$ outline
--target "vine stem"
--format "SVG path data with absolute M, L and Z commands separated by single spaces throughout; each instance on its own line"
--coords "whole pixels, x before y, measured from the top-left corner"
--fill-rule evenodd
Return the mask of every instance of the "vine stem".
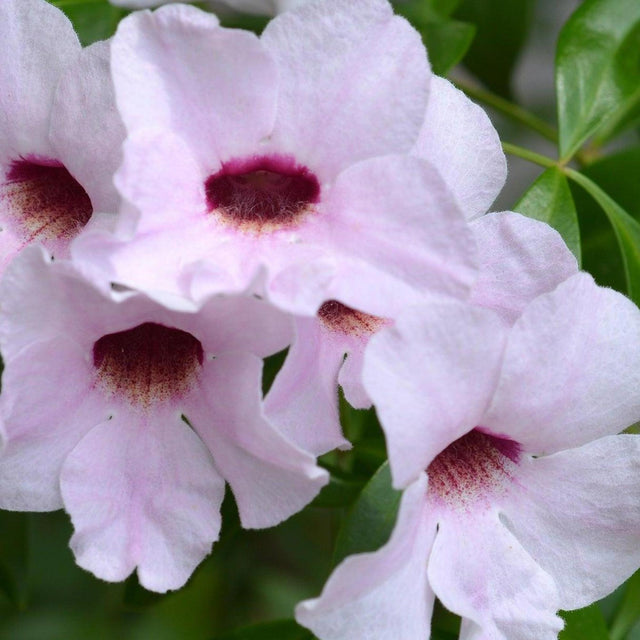
M 558 134 L 555 128 L 533 114 L 519 106 L 491 92 L 468 83 L 457 78 L 453 83 L 461 90 L 471 98 L 493 108 L 507 116 L 511 119 L 522 124 L 535 131 L 548 140 L 556 144 L 558 143 Z
M 546 168 L 557 167 L 563 170 L 565 169 L 559 162 L 548 157 L 529 150 L 507 142 L 502 142 L 502 147 L 505 153 L 521 158 Z

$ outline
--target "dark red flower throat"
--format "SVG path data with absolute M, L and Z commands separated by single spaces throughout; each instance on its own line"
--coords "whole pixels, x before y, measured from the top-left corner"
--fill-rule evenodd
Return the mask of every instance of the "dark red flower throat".
M 316 177 L 305 167 L 297 165 L 291 158 L 279 157 L 256 157 L 246 160 L 229 162 L 223 165 L 222 169 L 208 178 L 204 184 L 209 212 L 214 213 L 223 221 L 250 232 L 259 233 L 293 226 L 305 216 L 319 200 L 320 186 Z

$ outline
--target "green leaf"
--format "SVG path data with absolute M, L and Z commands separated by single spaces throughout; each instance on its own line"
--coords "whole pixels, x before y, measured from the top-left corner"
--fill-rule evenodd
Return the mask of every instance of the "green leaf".
M 626 124 L 635 122 L 640 115 L 640 2 L 636 0 L 585 0 L 573 14 L 560 33 L 556 55 L 556 85 L 560 134 L 560 154 L 563 159 L 571 158 L 586 139 L 599 132 L 604 132 L 605 139 L 618 131 Z
M 595 201 L 581 189 L 574 189 L 574 196 L 577 210 L 579 214 L 582 243 L 583 268 L 592 273 L 600 285 L 612 287 L 621 291 L 625 291 L 624 269 L 614 232 L 603 213 Z M 604 158 L 588 166 L 581 172 L 593 181 L 636 220 L 640 220 L 640 182 L 637 178 L 640 173 L 640 146 Z
M 592 180 L 586 176 L 574 170 L 566 169 L 567 175 L 589 193 L 592 197 L 601 207 L 613 228 L 622 255 L 625 273 L 627 293 L 636 304 L 640 304 L 640 224 Z
M 504 97 L 511 98 L 511 77 L 519 55 L 526 40 L 532 20 L 535 0 L 463 0 L 459 8 L 454 14 L 456 18 L 476 25 L 478 31 L 463 64 L 490 89 Z
M 363 485 L 362 481 L 339 477 L 332 474 L 329 483 L 323 487 L 319 494 L 312 502 L 310 506 L 317 507 L 328 507 L 332 508 L 349 506 L 353 503 L 362 490 Z
M 27 596 L 28 533 L 28 517 L 27 513 L 0 511 L 0 589 L 13 605 L 21 609 L 26 606 Z
M 309 631 L 297 625 L 295 621 L 291 620 L 285 620 L 281 621 L 271 622 L 249 626 L 220 636 L 216 636 L 213 640 L 312 640 L 314 637 Z
M 120 20 L 128 13 L 124 10 L 113 6 L 105 0 L 58 0 L 51 2 L 62 10 L 71 21 L 81 42 L 85 46 L 97 41 L 107 39 L 113 35 Z
M 606 624 L 602 613 L 596 603 L 586 608 L 579 610 L 567 612 L 562 612 L 562 616 L 565 620 L 566 624 L 565 628 L 559 635 L 559 640 L 610 640 Z
M 351 510 L 338 534 L 334 555 L 335 566 L 346 557 L 353 554 L 376 550 L 386 543 L 394 527 L 402 493 L 392 488 L 389 466 L 386 461 L 378 470 L 364 488 Z
M 580 236 L 577 213 L 566 176 L 559 168 L 554 167 L 544 171 L 523 196 L 515 206 L 515 210 L 527 216 L 547 223 L 559 232 L 580 264 L 581 259 Z
M 640 619 L 640 571 L 638 571 L 628 580 L 624 596 L 619 608 L 616 613 L 611 629 L 611 640 L 624 640 L 632 628 Z
M 473 25 L 458 21 L 449 19 L 449 15 L 459 2 L 444 2 L 442 6 L 433 1 L 426 3 L 422 0 L 412 0 L 396 5 L 396 12 L 408 19 L 421 34 L 429 55 L 429 59 L 434 72 L 443 76 L 463 58 L 473 40 L 475 29 Z

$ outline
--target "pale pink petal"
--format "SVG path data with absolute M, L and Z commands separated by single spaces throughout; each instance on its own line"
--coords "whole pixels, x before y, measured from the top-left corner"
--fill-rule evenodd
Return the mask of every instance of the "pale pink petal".
M 425 112 L 430 72 L 427 59 L 419 34 L 403 19 L 394 15 L 390 4 L 384 0 L 329 0 L 308 4 L 279 16 L 270 22 L 262 36 L 262 41 L 275 58 L 280 71 L 278 112 L 272 140 L 282 150 L 295 153 L 297 160 L 314 169 L 323 181 L 329 181 L 343 169 L 358 160 L 382 154 L 409 151 L 416 139 Z
M 318 456 L 337 447 L 345 448 L 350 446 L 343 436 L 339 418 L 338 397 L 338 372 L 344 359 L 344 351 L 327 340 L 317 318 L 296 318 L 296 335 L 285 361 L 265 399 L 265 415 L 284 435 L 301 448 Z
M 580 273 L 571 277 L 552 292 L 539 297 L 528 306 L 510 332 L 499 382 L 490 408 L 480 424 L 495 433 L 504 434 L 522 445 L 524 450 L 540 455 L 583 444 L 604 435 L 617 433 L 640 419 L 640 310 L 619 292 L 596 286 L 589 274 Z
M 221 161 L 255 152 L 259 142 L 271 132 L 275 113 L 277 93 L 277 71 L 271 58 L 254 34 L 245 31 L 221 29 L 213 15 L 185 5 L 170 5 L 153 12 L 137 12 L 122 21 L 112 43 L 112 67 L 118 105 L 127 128 L 130 132 L 141 128 L 158 127 L 182 137 L 188 144 L 200 164 L 210 173 L 220 166 Z M 164 161 L 173 166 L 174 159 L 168 156 Z
M 192 395 L 185 407 L 185 413 L 190 423 L 208 446 L 217 468 L 230 485 L 234 494 L 243 526 L 247 528 L 259 528 L 273 526 L 300 510 L 310 502 L 328 481 L 328 474 L 316 465 L 314 458 L 297 447 L 282 435 L 262 415 L 260 387 L 262 362 L 254 356 L 240 353 L 228 353 L 205 362 L 196 395 Z
M 575 258 L 558 233 L 548 225 L 513 212 L 489 213 L 473 221 L 470 225 L 477 242 L 480 267 L 479 276 L 472 289 L 471 302 L 494 309 L 509 323 L 513 323 L 520 315 L 528 303 L 539 295 L 552 291 L 559 284 L 579 271 Z
M 404 487 L 414 480 L 444 448 L 479 424 L 493 393 L 499 372 L 506 332 L 499 318 L 490 311 L 455 302 L 414 306 L 397 320 L 394 326 L 382 330 L 373 336 L 365 353 L 363 376 L 364 387 L 373 401 L 385 433 L 394 486 Z
M 195 568 L 210 551 L 212 543 L 218 538 L 221 521 L 219 510 L 224 494 L 224 482 L 216 470 L 206 448 L 196 435 L 182 420 L 179 411 L 143 414 L 132 411 L 116 413 L 85 436 L 65 461 L 60 480 L 65 507 L 71 516 L 75 531 L 70 544 L 79 565 L 105 580 L 122 581 L 137 567 L 140 583 L 148 589 L 162 592 L 183 586 Z
M 497 510 L 472 512 L 466 511 L 442 513 L 438 519 L 438 531 L 428 563 L 428 578 L 432 589 L 445 607 L 466 619 L 460 640 L 557 640 L 557 633 L 563 628 L 563 621 L 555 614 L 560 605 L 554 580 L 533 559 L 501 522 Z
M 640 436 L 635 435 L 608 436 L 578 448 L 542 457 L 522 460 L 517 476 L 518 490 L 503 508 L 505 523 L 528 552 L 557 583 L 560 596 L 559 606 L 563 609 L 582 608 L 607 595 L 628 578 L 640 564 Z
M 411 153 L 428 160 L 437 168 L 456 197 L 466 217 L 470 218 L 486 212 L 503 187 L 507 173 L 506 160 L 498 134 L 484 110 L 475 104 L 444 78 L 433 76 L 425 118 L 416 144 Z
M 48 140 L 50 110 L 57 81 L 65 66 L 73 62 L 80 53 L 80 44 L 71 24 L 62 11 L 41 0 L 1 0 L 0 5 L 0 116 L 0 163 L 31 155 L 53 158 L 55 154 Z
M 338 377 L 338 381 L 343 390 L 345 398 L 350 405 L 357 409 L 367 409 L 371 407 L 372 402 L 363 385 L 362 378 L 362 372 L 364 364 L 364 352 L 369 340 L 362 340 L 354 344 L 348 353 L 340 370 Z
M 292 317 L 275 308 L 266 301 L 252 297 L 230 296 L 217 296 L 212 298 L 201 307 L 199 313 L 182 315 L 180 325 L 181 329 L 198 336 L 205 351 L 216 355 L 232 351 L 251 353 L 261 357 L 267 357 L 287 347 L 293 338 L 293 322 Z
M 56 339 L 43 342 L 35 342 L 21 351 L 18 357 L 6 358 L 2 381 L 2 399 L 0 413 L 7 437 L 6 444 L 0 456 L 0 507 L 13 510 L 46 511 L 62 508 L 59 486 L 59 475 L 64 459 L 88 430 L 108 417 L 108 409 L 92 389 L 91 365 L 86 362 L 86 352 L 71 339 L 61 335 Z
M 401 293 L 394 293 L 392 285 L 376 293 L 388 305 L 388 298 L 403 297 L 406 305 L 407 295 L 401 284 L 406 284 L 428 294 L 465 297 L 476 275 L 475 244 L 470 230 L 446 186 L 434 168 L 426 161 L 406 156 L 386 156 L 361 162 L 345 170 L 337 179 L 322 207 L 323 215 L 319 216 L 303 230 L 306 237 L 321 238 L 345 256 L 338 279 L 348 298 L 342 295 L 335 297 L 348 304 L 376 315 L 385 315 L 371 308 L 372 289 L 377 284 L 371 277 L 363 282 L 361 276 L 349 278 L 349 267 L 359 260 L 362 264 L 361 270 L 369 269 L 380 274 L 380 285 L 394 278 Z
M 429 637 L 434 595 L 428 584 L 426 573 L 428 558 L 435 533 L 435 522 L 425 509 L 426 479 L 423 475 L 408 488 L 403 495 L 396 525 L 388 543 L 377 551 L 348 557 L 334 570 L 319 598 L 302 602 L 296 606 L 296 621 L 312 630 L 321 640 L 365 639 L 370 640 L 415 640 Z
M 124 126 L 116 109 L 114 92 L 110 71 L 110 42 L 97 42 L 83 50 L 78 58 L 67 68 L 58 85 L 52 110 L 50 137 L 56 151 L 56 156 L 82 185 L 91 198 L 94 210 L 113 213 L 118 210 L 119 198 L 113 183 L 113 176 L 121 161 L 121 146 L 125 136 Z

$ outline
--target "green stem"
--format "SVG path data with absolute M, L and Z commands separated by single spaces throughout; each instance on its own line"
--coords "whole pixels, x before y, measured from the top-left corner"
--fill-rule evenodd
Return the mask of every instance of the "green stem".
M 502 142 L 502 147 L 505 153 L 522 158 L 528 161 L 546 168 L 555 167 L 559 167 L 564 170 L 556 160 L 510 143 Z
M 517 105 L 489 91 L 477 87 L 456 78 L 455 85 L 471 98 L 493 108 L 502 113 L 511 119 L 535 131 L 548 140 L 556 144 L 558 143 L 558 135 L 557 130 L 538 117 Z

